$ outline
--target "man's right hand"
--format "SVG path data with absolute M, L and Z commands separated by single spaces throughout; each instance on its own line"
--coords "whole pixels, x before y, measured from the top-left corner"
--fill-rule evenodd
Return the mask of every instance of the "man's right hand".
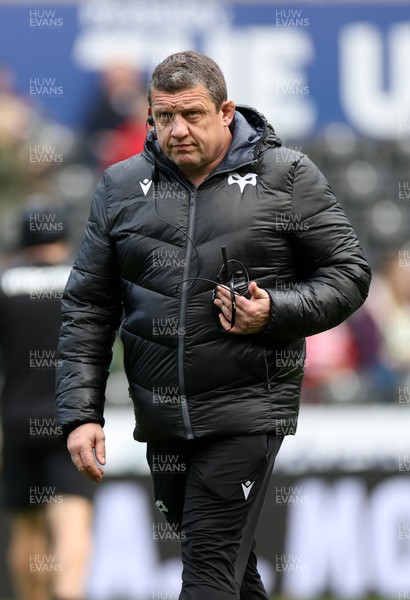
M 105 436 L 102 427 L 96 423 L 88 423 L 80 426 L 71 431 L 67 439 L 67 447 L 71 455 L 72 460 L 79 471 L 88 478 L 98 483 L 102 481 L 104 471 L 95 464 L 93 449 L 95 452 L 95 457 L 100 464 L 105 465 L 106 461 L 105 456 Z

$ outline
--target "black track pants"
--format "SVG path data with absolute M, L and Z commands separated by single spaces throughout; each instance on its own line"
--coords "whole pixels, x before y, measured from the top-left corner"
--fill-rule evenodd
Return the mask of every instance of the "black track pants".
M 156 504 L 163 513 L 171 527 L 178 531 L 181 542 L 183 566 L 181 600 L 267 600 L 267 595 L 259 576 L 254 549 L 254 534 L 267 490 L 274 462 L 284 437 L 271 434 L 261 434 L 226 438 L 210 438 L 186 441 L 170 441 L 147 444 L 147 457 L 153 479 Z

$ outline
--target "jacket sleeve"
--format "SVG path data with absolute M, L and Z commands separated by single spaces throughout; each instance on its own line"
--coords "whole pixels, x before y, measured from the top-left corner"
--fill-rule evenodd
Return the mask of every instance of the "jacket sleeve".
M 86 228 L 85 235 L 64 292 L 62 300 L 62 323 L 58 351 L 58 359 L 56 395 L 56 414 L 58 425 L 62 428 L 64 437 L 77 426 L 89 422 L 95 422 L 104 425 L 103 413 L 105 398 L 105 389 L 112 357 L 112 347 L 122 314 L 122 307 L 120 297 L 120 280 L 113 241 L 108 232 L 107 215 L 107 197 L 105 179 L 99 182 L 93 201 L 90 216 Z
M 276 340 L 286 340 L 313 335 L 336 326 L 350 316 L 363 303 L 367 296 L 371 278 L 371 270 L 365 259 L 356 235 L 344 212 L 332 192 L 328 183 L 322 173 L 305 155 L 294 166 L 292 208 L 289 223 L 293 230 L 293 246 L 298 267 L 299 279 L 284 287 L 279 278 L 275 289 L 267 289 L 271 299 L 271 310 L 270 319 L 264 335 Z

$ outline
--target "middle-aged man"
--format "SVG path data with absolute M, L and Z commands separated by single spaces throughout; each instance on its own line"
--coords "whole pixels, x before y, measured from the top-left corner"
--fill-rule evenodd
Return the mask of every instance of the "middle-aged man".
M 256 566 L 253 536 L 274 461 L 284 436 L 295 432 L 303 373 L 304 338 L 335 326 L 352 314 L 365 300 L 371 276 L 354 231 L 320 171 L 304 154 L 284 148 L 265 118 L 252 108 L 238 107 L 228 98 L 223 74 L 214 61 L 199 53 L 188 51 L 171 55 L 155 68 L 148 91 L 150 130 L 142 153 L 107 169 L 97 188 L 85 237 L 64 294 L 57 396 L 58 419 L 68 437 L 68 447 L 77 469 L 98 483 L 104 476 L 99 464 L 106 464 L 103 427 L 104 394 L 114 335 L 121 322 L 125 368 L 135 409 L 135 440 L 147 441 L 147 456 L 153 478 L 156 503 L 172 526 L 178 526 L 181 536 L 183 567 L 181 600 L 267 599 Z M 180 469 L 158 469 L 167 456 Z M 212 293 L 219 273 L 219 287 L 213 301 Z M 233 294 L 237 281 L 241 294 Z M 227 261 L 220 251 L 225 245 Z

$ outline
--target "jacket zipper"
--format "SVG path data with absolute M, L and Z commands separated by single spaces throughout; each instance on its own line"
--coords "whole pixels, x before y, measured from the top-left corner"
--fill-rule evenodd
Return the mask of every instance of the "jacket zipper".
M 178 336 L 177 359 L 177 368 L 180 396 L 181 410 L 187 439 L 194 439 L 193 431 L 189 413 L 189 409 L 186 394 L 184 365 L 185 347 L 185 333 Z M 190 200 L 188 220 L 187 244 L 186 249 L 185 264 L 183 272 L 183 280 L 188 279 L 189 275 L 192 250 L 192 240 L 194 231 L 196 210 L 197 188 L 193 190 L 181 181 L 180 177 L 176 177 L 184 187 L 188 189 L 190 194 Z M 185 331 L 185 327 L 187 303 L 187 288 L 190 282 L 184 281 L 181 286 L 179 317 L 179 322 L 180 332 Z M 236 166 L 237 169 L 254 162 L 254 160 L 249 160 L 244 163 Z M 232 169 L 225 169 L 213 175 L 219 175 L 227 173 Z M 174 173 L 165 166 L 165 170 L 172 173 L 175 178 L 175 173 Z
M 180 394 L 180 399 L 182 415 L 185 427 L 187 439 L 194 439 L 194 436 L 191 423 L 186 395 L 185 377 L 184 368 L 185 340 L 185 333 L 181 335 L 184 330 L 186 317 L 187 301 L 187 288 L 190 282 L 184 281 L 181 287 L 179 316 L 180 332 L 178 340 L 178 375 Z M 197 191 L 190 190 L 190 203 L 189 207 L 187 241 L 185 263 L 183 274 L 183 281 L 189 277 L 190 266 L 192 251 L 192 245 L 191 241 L 193 237 L 195 221 Z

